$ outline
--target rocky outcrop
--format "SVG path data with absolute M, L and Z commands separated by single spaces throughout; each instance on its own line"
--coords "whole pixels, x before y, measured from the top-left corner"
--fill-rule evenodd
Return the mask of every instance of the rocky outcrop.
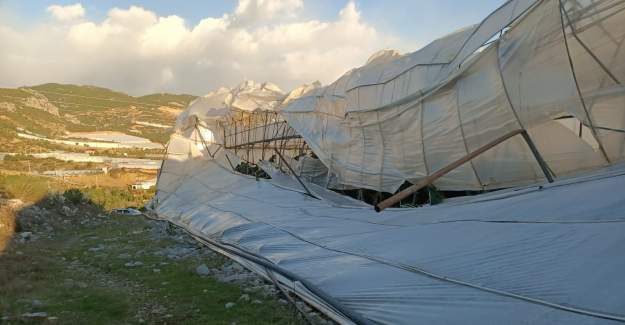
M 47 97 L 36 91 L 32 89 L 26 88 L 22 88 L 20 89 L 32 95 L 24 99 L 23 102 L 25 106 L 41 110 L 56 116 L 59 116 L 59 109 L 49 101 Z
M 16 108 L 15 104 L 8 102 L 0 102 L 0 111 L 16 112 Z
M 69 122 L 75 124 L 81 124 L 80 120 L 75 116 L 70 114 L 64 114 L 63 117 Z

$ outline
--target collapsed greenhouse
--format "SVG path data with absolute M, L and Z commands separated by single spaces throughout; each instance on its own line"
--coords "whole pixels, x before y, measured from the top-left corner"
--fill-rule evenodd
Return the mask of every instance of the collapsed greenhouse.
M 625 177 L 625 21 L 625 0 L 509 0 L 480 23 L 434 41 L 418 51 L 403 55 L 388 50 L 375 54 L 364 66 L 351 70 L 330 85 L 310 84 L 284 94 L 276 85 L 247 82 L 234 89 L 221 89 L 197 100 L 178 118 L 159 177 L 153 207 L 158 216 L 192 233 L 200 241 L 235 260 L 311 304 L 339 323 L 424 324 L 475 323 L 574 323 L 585 324 L 625 322 Z M 440 204 L 407 208 L 410 194 L 431 185 L 442 191 L 482 194 L 449 198 Z M 362 191 L 379 194 L 363 203 Z

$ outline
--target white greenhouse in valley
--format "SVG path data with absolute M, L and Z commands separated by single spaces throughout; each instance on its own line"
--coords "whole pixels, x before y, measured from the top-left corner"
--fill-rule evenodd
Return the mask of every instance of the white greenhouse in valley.
M 153 207 L 159 217 L 186 229 L 199 240 L 304 299 L 337 322 L 365 324 L 602 324 L 625 323 L 625 118 L 625 0 L 509 0 L 482 21 L 437 40 L 415 52 L 403 55 L 389 50 L 376 53 L 364 66 L 351 70 L 330 85 L 310 84 L 284 94 L 276 85 L 246 82 L 233 89 L 223 88 L 193 102 L 179 118 L 160 173 Z

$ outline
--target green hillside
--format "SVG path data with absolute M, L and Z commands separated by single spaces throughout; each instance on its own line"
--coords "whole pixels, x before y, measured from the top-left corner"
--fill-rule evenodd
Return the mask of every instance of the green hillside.
M 173 126 L 177 114 L 196 97 L 191 95 L 155 94 L 138 97 L 132 96 L 101 87 L 70 85 L 50 83 L 31 87 L 23 87 L 16 89 L 0 88 L 0 141 L 6 145 L 8 141 L 21 141 L 15 138 L 15 128 L 22 128 L 31 132 L 51 137 L 59 136 L 66 132 L 95 131 L 117 131 L 146 138 L 158 143 L 165 143 L 171 133 L 171 129 L 149 125 L 149 123 L 166 126 Z M 3 151 L 2 144 L 0 150 Z

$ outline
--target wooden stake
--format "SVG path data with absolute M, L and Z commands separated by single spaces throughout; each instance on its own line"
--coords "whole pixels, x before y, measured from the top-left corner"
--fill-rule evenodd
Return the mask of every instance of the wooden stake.
M 375 205 L 375 211 L 379 212 L 398 203 L 398 202 L 425 187 L 431 184 L 438 179 L 453 170 L 490 149 L 510 138 L 526 131 L 520 129 L 518 130 L 512 131 L 498 138 L 474 151 L 429 175 L 417 183 L 403 190 L 389 198 Z

